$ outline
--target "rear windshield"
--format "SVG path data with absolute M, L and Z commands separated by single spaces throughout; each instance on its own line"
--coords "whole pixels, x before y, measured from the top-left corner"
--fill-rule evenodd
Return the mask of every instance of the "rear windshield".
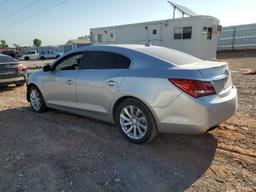
M 12 57 L 0 55 L 0 63 L 9 62 L 16 62 L 18 61 L 12 58 Z
M 137 50 L 141 52 L 166 61 L 172 64 L 177 65 L 183 65 L 195 63 L 200 62 L 203 60 L 201 59 L 185 53 L 171 49 L 166 48 L 162 47 L 153 47 L 152 45 L 152 47 L 137 49 Z

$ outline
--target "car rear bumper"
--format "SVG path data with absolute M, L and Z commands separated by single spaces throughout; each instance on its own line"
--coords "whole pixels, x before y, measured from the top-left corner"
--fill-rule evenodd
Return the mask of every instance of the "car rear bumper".
M 168 106 L 164 108 L 153 108 L 157 121 L 159 132 L 175 133 L 182 134 L 196 134 L 205 132 L 209 130 L 230 118 L 236 113 L 238 105 L 238 98 L 237 91 L 235 87 L 230 90 L 228 95 L 222 97 L 218 96 L 211 96 L 195 99 L 185 94 L 182 94 L 174 101 Z
M 18 83 L 22 83 L 26 82 L 26 76 L 24 75 L 21 76 L 8 78 L 0 79 L 0 85 L 5 85 Z

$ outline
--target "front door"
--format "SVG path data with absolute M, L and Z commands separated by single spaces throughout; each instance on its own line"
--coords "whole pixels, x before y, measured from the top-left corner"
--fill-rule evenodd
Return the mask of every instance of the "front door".
M 46 97 L 46 102 L 50 105 L 54 105 L 62 107 L 69 107 L 73 108 L 76 107 L 76 87 L 75 83 L 78 72 L 79 67 L 83 58 L 84 54 L 84 53 L 79 52 L 81 53 L 75 53 L 67 56 L 62 59 L 54 65 L 54 71 L 50 72 L 48 72 L 47 76 L 44 81 Z

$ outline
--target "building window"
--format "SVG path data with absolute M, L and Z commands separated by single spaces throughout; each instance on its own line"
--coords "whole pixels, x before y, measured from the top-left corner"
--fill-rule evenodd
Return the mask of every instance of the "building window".
M 102 34 L 98 34 L 97 37 L 97 39 L 99 43 L 102 42 Z
M 153 35 L 157 35 L 157 29 L 153 29 L 152 33 Z
M 192 27 L 178 27 L 180 28 L 175 28 L 174 31 L 174 39 L 191 39 L 192 37 Z
M 184 27 L 183 30 L 183 39 L 191 39 L 192 35 L 192 27 Z
M 183 31 L 182 28 L 175 28 L 174 31 L 174 39 L 182 39 L 182 35 Z
M 213 32 L 212 27 L 204 27 L 203 30 L 203 34 L 205 35 L 205 39 L 211 40 L 212 38 L 212 30 Z

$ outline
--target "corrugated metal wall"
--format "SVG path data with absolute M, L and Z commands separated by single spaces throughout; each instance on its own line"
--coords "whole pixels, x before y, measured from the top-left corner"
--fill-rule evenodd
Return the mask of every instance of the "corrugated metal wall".
M 224 50 L 230 50 L 249 49 L 256 49 L 256 24 L 250 24 L 248 25 L 241 25 L 237 26 L 223 27 L 222 30 L 218 44 L 218 49 L 219 51 Z

